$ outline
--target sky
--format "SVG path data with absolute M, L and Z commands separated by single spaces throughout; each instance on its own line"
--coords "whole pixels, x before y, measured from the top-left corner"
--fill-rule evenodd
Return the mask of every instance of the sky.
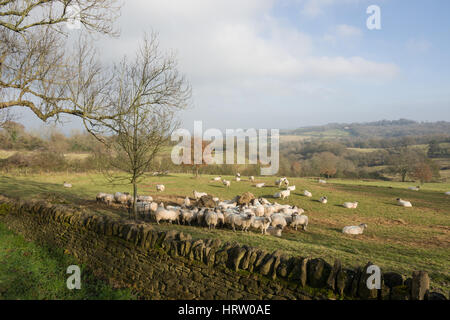
M 121 33 L 119 38 L 100 38 L 96 41 L 103 63 L 118 61 L 124 55 L 132 57 L 145 32 L 158 31 L 161 48 L 177 53 L 180 70 L 192 84 L 193 96 L 191 107 L 179 115 L 184 128 L 191 129 L 195 120 L 202 120 L 204 128 L 273 128 L 284 129 L 338 122 L 363 122 L 404 118 L 419 121 L 450 120 L 450 0 L 423 1 L 419 0 L 125 0 L 117 25 Z M 366 23 L 369 16 L 366 11 L 371 4 L 381 8 L 381 30 L 368 30 Z M 18 120 L 30 127 L 39 128 L 43 123 L 28 112 L 19 110 Z M 81 127 L 79 123 L 66 117 L 60 126 L 66 132 Z

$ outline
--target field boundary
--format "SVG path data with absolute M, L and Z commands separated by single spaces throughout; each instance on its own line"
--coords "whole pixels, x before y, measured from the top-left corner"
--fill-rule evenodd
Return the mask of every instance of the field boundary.
M 367 270 L 372 263 L 353 269 L 344 268 L 338 259 L 331 265 L 321 258 L 301 257 L 289 257 L 279 251 L 271 253 L 262 249 L 230 243 L 223 243 L 217 239 L 193 240 L 190 234 L 177 231 L 159 231 L 150 224 L 110 218 L 62 205 L 56 205 L 41 201 L 24 201 L 0 196 L 0 220 L 13 230 L 38 243 L 61 247 L 90 269 L 97 276 L 117 287 L 130 287 L 146 299 L 296 299 L 304 300 L 315 299 L 331 299 L 432 300 L 445 298 L 441 294 L 429 291 L 429 278 L 427 272 L 413 272 L 411 277 L 405 280 L 405 276 L 391 272 L 382 273 L 380 290 L 369 290 L 366 285 L 368 277 Z

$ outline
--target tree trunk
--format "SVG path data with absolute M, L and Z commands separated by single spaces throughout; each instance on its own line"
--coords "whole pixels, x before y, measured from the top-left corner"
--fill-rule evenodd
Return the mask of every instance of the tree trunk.
M 133 207 L 134 219 L 137 220 L 137 183 L 135 182 L 133 182 Z

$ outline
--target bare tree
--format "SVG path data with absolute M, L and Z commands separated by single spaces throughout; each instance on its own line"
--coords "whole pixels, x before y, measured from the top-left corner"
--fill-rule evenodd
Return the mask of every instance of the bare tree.
M 185 78 L 179 74 L 175 57 L 171 55 L 165 55 L 160 52 L 156 34 L 153 33 L 150 38 L 145 38 L 136 55 L 135 61 L 130 62 L 126 59 L 116 68 L 116 72 L 119 76 L 113 81 L 109 104 L 114 107 L 118 116 L 111 119 L 93 120 L 85 119 L 85 125 L 91 133 L 104 143 L 106 155 L 103 165 L 110 170 L 104 171 L 111 182 L 126 181 L 133 185 L 133 211 L 136 219 L 137 215 L 136 201 L 137 197 L 137 185 L 149 170 L 153 161 L 163 145 L 169 141 L 171 132 L 176 128 L 178 124 L 175 118 L 176 111 L 186 107 L 190 99 L 191 89 Z
M 68 50 L 66 24 L 74 19 L 88 31 L 111 35 L 117 34 L 112 25 L 120 10 L 117 0 L 0 0 L 0 111 L 19 106 L 27 108 L 43 121 L 66 114 L 89 118 L 106 117 L 110 116 L 105 110 L 104 99 L 100 98 L 103 92 L 99 92 L 97 76 L 100 66 L 94 59 L 95 54 L 89 47 L 87 41 L 80 41 L 81 45 L 72 56 Z

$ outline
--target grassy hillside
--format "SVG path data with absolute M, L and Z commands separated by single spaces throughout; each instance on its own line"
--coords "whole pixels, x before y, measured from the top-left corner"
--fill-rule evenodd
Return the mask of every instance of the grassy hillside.
M 67 300 L 104 299 L 111 300 L 136 298 L 127 290 L 121 290 L 113 289 L 105 283 L 95 278 L 91 273 L 81 266 L 81 290 L 68 290 L 66 284 L 67 278 L 66 271 L 68 266 L 77 264 L 73 258 L 63 253 L 62 249 L 41 247 L 8 230 L 4 225 L 0 223 L 0 300 L 30 300 Z
M 336 258 L 341 259 L 345 264 L 354 266 L 372 261 L 384 269 L 410 274 L 412 270 L 427 270 L 430 274 L 434 288 L 447 293 L 450 281 L 450 263 L 449 259 L 450 245 L 450 197 L 443 193 L 450 190 L 450 183 L 426 184 L 420 192 L 406 190 L 409 185 L 397 182 L 330 180 L 328 184 L 322 185 L 311 179 L 291 179 L 291 184 L 298 186 L 290 199 L 278 202 L 294 204 L 305 209 L 311 221 L 308 232 L 287 230 L 280 239 L 253 233 L 245 234 L 224 229 L 210 231 L 205 228 L 181 226 L 161 225 L 162 229 L 174 228 L 189 232 L 195 237 L 219 238 L 225 241 L 235 241 L 272 250 L 281 249 L 289 254 L 324 258 L 331 262 Z M 20 197 L 38 197 L 56 201 L 65 202 L 89 208 L 103 214 L 126 217 L 124 209 L 106 207 L 95 203 L 94 199 L 97 192 L 132 191 L 129 186 L 110 186 L 101 175 L 44 175 L 21 177 L 0 177 L 0 193 Z M 257 178 L 271 186 L 260 189 L 255 188 L 249 181 L 233 182 L 228 190 L 219 183 L 211 182 L 211 176 L 203 176 L 197 179 L 187 175 L 173 175 L 164 177 L 148 177 L 140 186 L 140 194 L 150 194 L 156 197 L 172 198 L 191 195 L 193 190 L 210 193 L 223 199 L 229 199 L 248 190 L 256 195 L 265 197 L 272 201 L 271 196 L 278 190 L 273 185 L 273 177 Z M 367 223 L 368 229 L 363 236 L 348 236 L 341 233 L 343 226 Z M 394 199 L 398 197 L 412 201 L 414 208 L 397 207 Z M 345 209 L 340 205 L 346 201 L 359 201 L 360 205 L 356 210 Z M 157 183 L 166 184 L 166 191 L 162 194 L 157 195 L 154 188 Z M 330 202 L 326 205 L 321 205 L 316 199 L 323 195 L 328 196 Z M 305 188 L 313 193 L 313 199 L 304 198 L 301 193 Z M 62 181 L 70 181 L 75 186 L 71 189 L 62 189 Z

